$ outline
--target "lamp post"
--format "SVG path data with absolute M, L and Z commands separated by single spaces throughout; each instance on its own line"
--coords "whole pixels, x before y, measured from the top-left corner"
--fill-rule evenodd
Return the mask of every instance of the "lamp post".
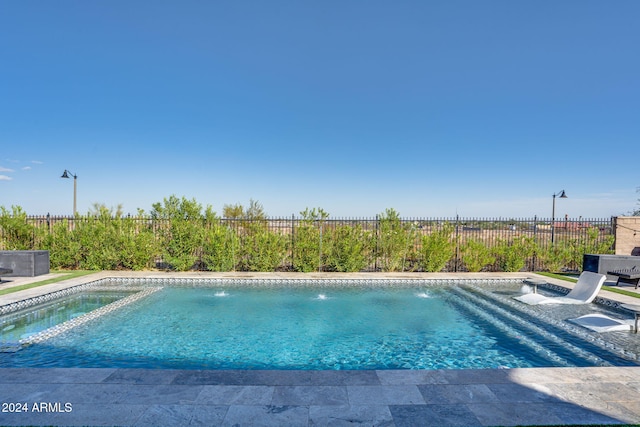
M 560 198 L 567 198 L 566 194 L 564 190 L 561 190 L 563 191 L 553 194 L 552 214 L 551 231 L 551 244 L 555 243 L 554 242 L 555 222 L 555 201 L 557 196 Z
M 77 175 L 76 175 L 69 171 L 65 169 L 61 177 L 62 178 L 70 178 L 70 175 L 73 176 L 74 182 L 74 188 L 73 209 L 73 213 L 75 217 L 77 210 L 76 208 L 77 204 L 76 205 L 77 197 Z

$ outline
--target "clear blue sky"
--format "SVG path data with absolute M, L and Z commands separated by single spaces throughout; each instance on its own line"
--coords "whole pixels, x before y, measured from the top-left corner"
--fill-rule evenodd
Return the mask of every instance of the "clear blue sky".
M 78 176 L 78 210 L 85 214 L 95 202 L 134 213 L 173 194 L 195 199 L 221 213 L 224 205 L 259 200 L 269 216 L 288 216 L 318 206 L 334 216 L 373 216 L 393 207 L 403 216 L 551 217 L 552 194 L 565 189 L 569 198 L 556 200 L 556 216 L 608 217 L 627 213 L 638 207 L 640 179 L 640 0 L 478 1 L 380 1 L 374 0 L 270 1 L 0 0 L 0 206 L 19 205 L 30 214 L 71 214 L 73 201 L 73 181 L 58 178 L 66 168 Z

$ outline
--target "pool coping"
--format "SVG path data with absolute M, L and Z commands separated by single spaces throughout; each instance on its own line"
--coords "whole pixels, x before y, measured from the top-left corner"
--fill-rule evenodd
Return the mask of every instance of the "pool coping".
M 604 367 L 600 368 L 534 368 L 467 370 L 399 371 L 251 371 L 110 369 L 72 368 L 0 368 L 0 403 L 26 402 L 29 412 L 0 412 L 0 425 L 319 425 L 452 425 L 477 426 L 567 424 L 605 424 L 640 423 L 640 367 Z M 0 306 L 11 300 L 25 299 L 108 277 L 174 278 L 179 277 L 214 278 L 350 278 L 459 279 L 500 277 L 505 278 L 536 278 L 567 288 L 573 287 L 571 283 L 529 273 L 360 273 L 346 274 L 324 273 L 223 273 L 102 272 L 1 296 Z M 601 290 L 603 297 L 622 303 L 634 298 Z

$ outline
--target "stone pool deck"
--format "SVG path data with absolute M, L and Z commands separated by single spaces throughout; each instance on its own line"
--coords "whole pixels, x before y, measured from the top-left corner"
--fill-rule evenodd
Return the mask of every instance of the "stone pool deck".
M 0 425 L 184 426 L 191 425 L 214 426 L 330 426 L 355 425 L 380 426 L 476 426 L 632 424 L 640 423 L 640 367 L 603 367 L 599 368 L 551 368 L 409 371 L 251 371 L 110 369 L 0 368 Z M 1 296 L 0 305 L 101 278 L 117 276 L 162 277 L 274 277 L 274 275 L 230 273 L 222 274 L 197 273 L 187 274 L 102 272 L 92 275 Z M 406 274 L 341 275 L 341 277 L 401 277 L 406 278 L 537 277 L 531 274 Z M 602 291 L 600 296 L 627 302 L 633 298 Z M 328 277 L 322 274 L 306 274 L 299 277 L 314 278 Z M 16 412 L 18 402 L 28 412 Z M 298 277 L 291 273 L 277 277 Z M 3 280 L 0 289 L 9 285 Z
M 495 370 L 373 371 L 188 371 L 121 369 L 0 369 L 0 394 L 2 403 L 26 403 L 29 412 L 15 413 L 0 412 L 0 425 L 185 426 L 339 426 L 345 425 L 389 426 L 488 426 L 640 423 L 640 368 L 550 368 Z M 37 408 L 54 412 L 35 412 Z

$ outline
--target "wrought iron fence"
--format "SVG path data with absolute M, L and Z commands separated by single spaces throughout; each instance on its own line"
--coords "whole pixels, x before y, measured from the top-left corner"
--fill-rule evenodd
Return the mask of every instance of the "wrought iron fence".
M 582 255 L 587 251 L 597 250 L 601 253 L 613 253 L 615 218 L 566 219 L 553 221 L 547 218 L 462 218 L 458 216 L 445 218 L 403 218 L 391 223 L 380 217 L 368 218 L 348 218 L 311 220 L 293 216 L 289 218 L 198 220 L 204 230 L 222 226 L 238 239 L 238 247 L 246 245 L 249 239 L 254 238 L 256 229 L 279 236 L 284 243 L 285 253 L 277 269 L 302 271 L 299 261 L 304 255 L 318 261 L 313 270 L 329 270 L 337 268 L 328 265 L 326 259 L 328 252 L 334 249 L 337 233 L 346 230 L 358 230 L 359 235 L 367 244 L 361 248 L 366 252 L 366 259 L 360 271 L 426 271 L 419 258 L 431 249 L 424 246 L 430 243 L 426 236 L 432 236 L 436 233 L 444 233 L 453 253 L 441 271 L 467 271 L 470 264 L 465 258 L 466 251 L 475 242 L 491 250 L 502 248 L 512 252 L 526 244 L 532 251 L 525 255 L 526 261 L 521 270 L 532 271 L 547 269 L 580 270 Z M 33 230 L 33 245 L 37 245 L 36 240 L 51 233 L 54 228 L 64 227 L 71 233 L 83 223 L 106 220 L 102 217 L 82 216 L 46 216 L 27 216 L 25 221 Z M 140 217 L 127 216 L 108 220 L 128 221 L 133 224 L 133 232 L 144 230 L 152 231 L 156 239 L 166 238 L 164 231 L 171 227 L 170 219 L 159 219 L 148 216 Z M 549 267 L 553 262 L 549 254 L 560 251 L 566 251 L 564 265 Z M 0 225 L 0 250 L 5 246 L 8 231 Z M 505 269 L 495 262 L 484 266 L 482 270 L 497 271 Z M 233 269 L 244 269 L 234 258 Z M 388 261 L 392 255 L 396 257 L 396 262 L 392 267 Z M 161 255 L 156 261 L 160 264 L 166 264 Z M 193 265 L 197 268 L 207 268 L 200 262 Z

